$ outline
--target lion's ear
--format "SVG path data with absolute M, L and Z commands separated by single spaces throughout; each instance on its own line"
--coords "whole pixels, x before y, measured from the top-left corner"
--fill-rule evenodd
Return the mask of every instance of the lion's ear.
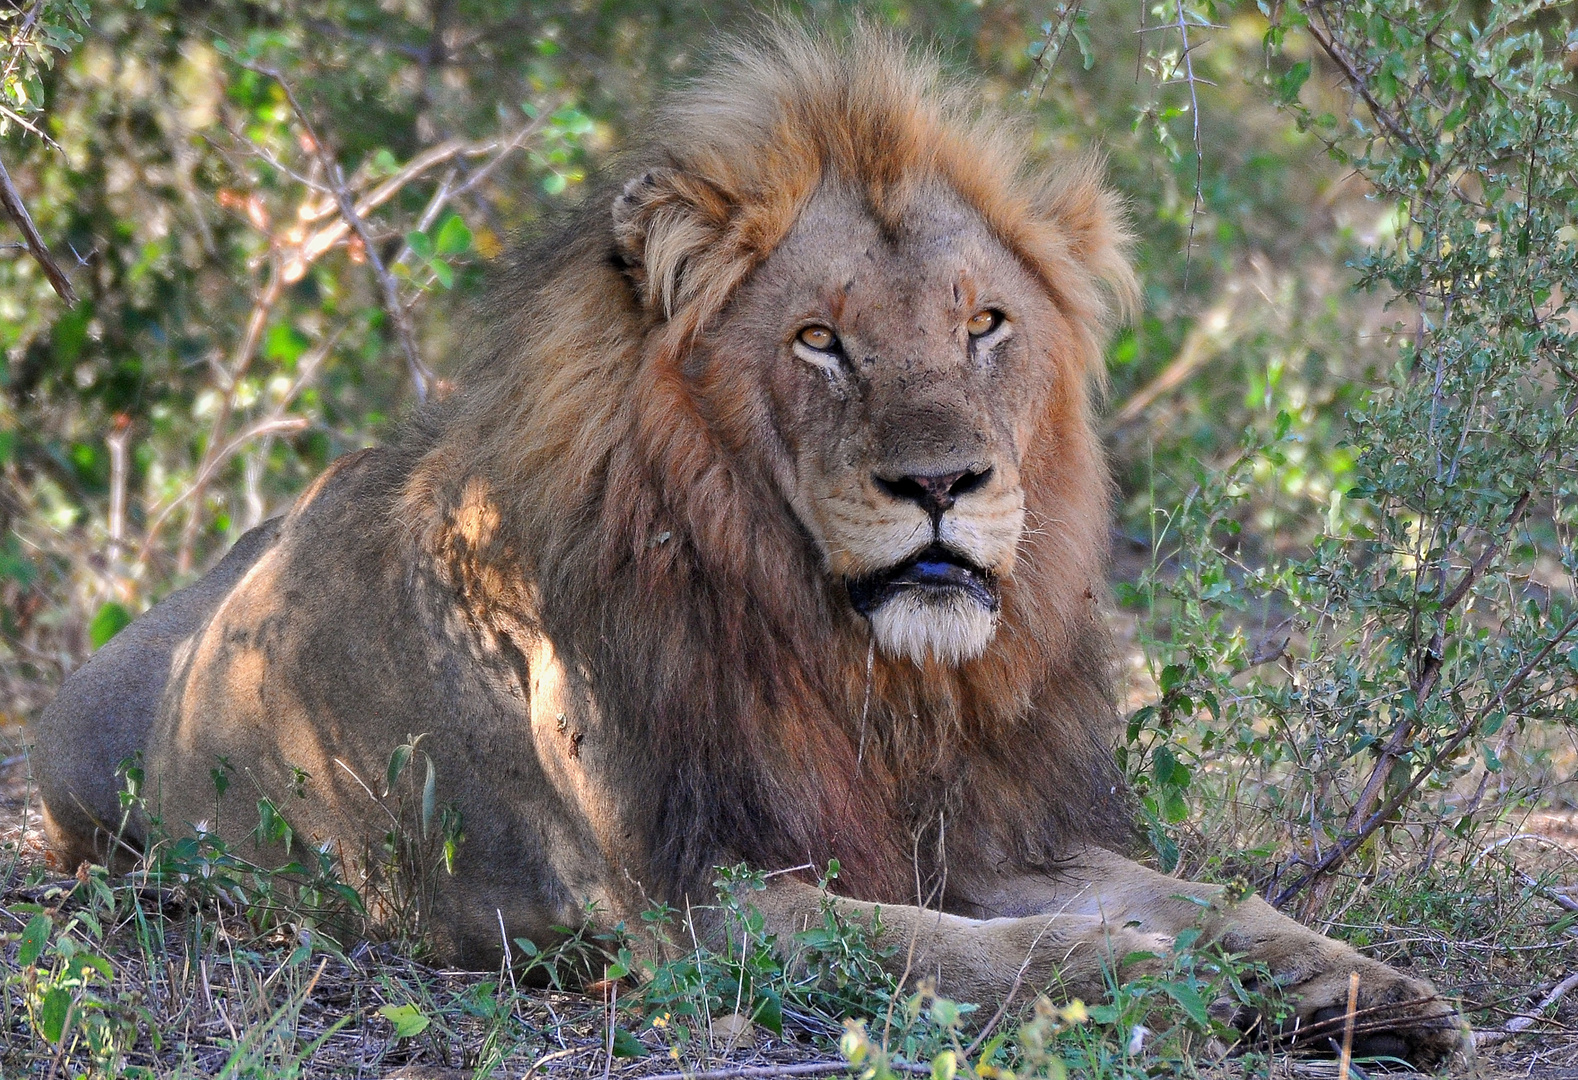
M 648 306 L 661 305 L 666 318 L 696 290 L 696 283 L 687 280 L 686 270 L 705 252 L 717 245 L 727 230 L 730 217 L 730 203 L 718 189 L 704 179 L 670 168 L 655 168 L 627 182 L 612 206 L 614 239 L 628 274 Z

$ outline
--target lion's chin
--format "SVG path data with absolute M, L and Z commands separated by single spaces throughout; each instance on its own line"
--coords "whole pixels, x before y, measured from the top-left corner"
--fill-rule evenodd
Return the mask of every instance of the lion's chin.
M 868 617 L 878 646 L 886 655 L 896 658 L 906 657 L 921 665 L 929 657 L 948 665 L 957 665 L 980 656 L 992 641 L 997 625 L 997 612 L 983 605 L 972 594 L 956 589 L 926 589 L 898 593 L 870 612 Z
M 921 665 L 929 658 L 954 666 L 981 656 L 995 635 L 1000 605 L 996 575 L 949 548 L 935 543 L 899 564 L 848 583 L 849 597 L 854 608 L 869 619 L 876 642 L 886 655 L 896 658 L 907 657 Z

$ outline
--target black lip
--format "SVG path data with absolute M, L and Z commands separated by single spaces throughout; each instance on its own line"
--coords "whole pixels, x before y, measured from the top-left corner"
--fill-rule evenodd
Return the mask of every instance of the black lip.
M 989 610 L 996 611 L 1000 605 L 995 575 L 942 545 L 932 545 L 904 562 L 886 570 L 847 582 L 851 603 L 860 614 L 868 616 L 900 590 L 919 589 L 934 593 L 963 591 Z

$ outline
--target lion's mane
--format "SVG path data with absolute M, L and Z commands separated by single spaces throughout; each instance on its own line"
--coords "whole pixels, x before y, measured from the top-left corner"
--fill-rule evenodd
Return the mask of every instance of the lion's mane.
M 461 591 L 484 640 L 548 639 L 569 672 L 595 689 L 606 739 L 623 765 L 621 800 L 647 825 L 648 883 L 673 896 L 706 882 L 714 864 L 742 860 L 765 869 L 842 863 L 838 891 L 881 901 L 914 898 L 918 874 L 941 883 L 949 849 L 969 844 L 973 863 L 1048 864 L 1073 842 L 1126 843 L 1129 811 L 1110 749 L 1114 722 L 1106 628 L 1099 614 L 1110 486 L 1090 414 L 1106 324 L 1135 292 L 1114 201 L 1088 160 L 1056 170 L 1029 160 L 1027 132 L 977 104 L 977 90 L 941 79 L 935 63 L 868 29 L 832 46 L 791 30 L 771 30 L 734 49 L 712 74 L 672 100 L 618 179 L 672 169 L 672 193 L 616 226 L 609 212 L 621 185 L 594 191 L 574 220 L 513 260 L 495 291 L 484 340 L 450 399 L 419 417 L 405 442 L 396 523 L 422 558 Z M 735 433 L 753 430 L 756 394 L 737 364 L 691 364 L 694 345 L 828 176 L 859 187 L 879 223 L 893 227 L 927 178 L 941 178 L 969 203 L 1034 274 L 1073 329 L 1054 356 L 1058 387 L 1022 464 L 1029 521 L 1015 572 L 1003 584 L 1001 629 L 985 655 L 958 668 L 884 658 L 757 459 Z

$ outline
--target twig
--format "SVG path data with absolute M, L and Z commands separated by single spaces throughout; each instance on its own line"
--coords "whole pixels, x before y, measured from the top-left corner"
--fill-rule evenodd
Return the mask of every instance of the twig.
M 3 78 L 8 82 L 16 71 L 24 55 L 23 40 L 27 37 L 41 12 L 44 0 L 34 0 L 19 26 L 10 36 L 12 44 L 5 66 Z
M 1174 0 L 1177 19 L 1175 26 L 1180 36 L 1182 49 L 1178 63 L 1183 66 L 1189 93 L 1191 108 L 1192 138 L 1196 160 L 1196 170 L 1194 192 L 1188 236 L 1186 242 L 1184 277 L 1183 287 L 1187 289 L 1192 250 L 1198 215 L 1202 201 L 1203 167 L 1203 147 L 1201 137 L 1197 81 L 1193 68 L 1192 57 L 1193 47 L 1190 43 L 1187 31 L 1188 25 L 1182 0 Z
M 1031 80 L 1032 86 L 1039 78 L 1040 87 L 1037 93 L 1038 100 L 1043 96 L 1051 80 L 1053 72 L 1069 37 L 1071 36 L 1081 14 L 1084 0 L 1075 0 L 1072 6 L 1064 8 L 1057 22 L 1048 32 L 1039 55 L 1035 58 Z M 1056 42 L 1055 50 L 1051 47 L 1055 38 Z
M 552 1061 L 557 1060 L 583 1052 L 592 1048 L 583 1046 L 574 1046 L 551 1052 L 539 1058 L 529 1067 L 522 1080 L 531 1080 L 539 1068 Z
M 1391 136 L 1407 146 L 1418 149 L 1418 141 L 1402 125 L 1374 96 L 1369 88 L 1365 77 L 1357 68 L 1346 52 L 1329 32 L 1321 28 L 1310 14 L 1318 12 L 1324 17 L 1322 1 L 1317 1 L 1301 5 L 1307 18 L 1306 29 L 1324 51 L 1342 71 L 1354 93 L 1360 96 L 1377 122 Z
M 1477 1048 L 1497 1045 L 1518 1034 L 1528 1030 L 1539 1022 L 1543 1013 L 1558 1002 L 1578 984 L 1578 973 L 1574 973 L 1561 980 L 1530 1012 L 1516 1015 L 1499 1029 L 1484 1031 L 1477 1030 L 1472 1033 L 1472 1043 Z
M 1211 339 L 1229 328 L 1237 299 L 1230 294 L 1199 315 L 1189 330 L 1176 356 L 1159 375 L 1129 397 L 1110 419 L 1107 426 L 1109 432 L 1119 431 L 1140 419 L 1158 399 L 1175 389 L 1191 376 L 1202 364 L 1216 354 Z
M 607 1035 L 605 1067 L 602 1074 L 603 1080 L 609 1080 L 612 1066 L 615 1036 L 615 1011 L 617 1006 L 618 980 L 607 980 L 607 972 L 605 967 L 605 979 L 608 983 L 610 990 L 607 1006 Z
M 204 453 L 192 486 L 154 515 L 146 529 L 137 560 L 142 563 L 148 558 L 159 529 L 172 511 L 182 504 L 199 498 L 218 465 L 222 450 L 236 443 L 222 443 L 224 432 L 234 407 L 236 393 L 259 342 L 268 318 L 283 293 L 284 281 L 276 265 L 271 266 L 267 283 L 254 303 L 245 332 L 229 367 L 220 371 L 224 391 L 210 429 Z M 195 505 L 177 553 L 177 567 L 183 572 L 188 568 L 195 531 L 196 510 Z
M 130 417 L 123 412 L 115 416 L 110 434 L 106 436 L 106 443 L 110 453 L 111 466 L 109 522 L 109 553 L 112 564 L 120 559 L 124 544 L 126 497 L 128 474 L 128 449 L 131 433 Z
M 1345 829 L 1357 829 L 1370 812 L 1414 733 L 1412 717 L 1404 717 L 1392 732 L 1350 813 Z M 1501 537 L 1489 543 L 1442 600 L 1436 617 L 1441 620 L 1463 600 L 1497 555 L 1503 550 L 1531 502 L 1532 488 L 1522 494 L 1504 520 Z M 1444 649 L 1435 639 L 1426 647 L 1410 679 L 1410 687 L 1415 701 L 1421 703 L 1435 690 L 1440 673 Z
M 0 160 L 0 205 L 22 233 L 26 247 L 43 270 L 54 291 L 69 305 L 76 305 L 78 298 L 69 280 L 54 259 L 39 233 L 2 160 Z
M 396 330 L 418 401 L 425 401 L 436 377 L 421 358 L 408 312 L 400 297 L 398 284 L 378 253 L 376 241 L 358 211 L 338 160 L 317 133 L 306 110 L 281 72 L 274 68 L 258 65 L 244 64 L 248 69 L 272 79 L 280 86 L 304 130 L 329 179 L 342 218 L 361 241 L 369 267 L 378 281 L 383 295 L 383 305 Z
M 1355 1034 L 1365 1034 L 1394 1027 L 1393 1020 L 1410 1008 L 1439 1000 L 1434 997 L 1421 997 L 1397 1002 L 1389 1002 L 1355 1009 L 1353 1013 Z M 1319 1041 L 1322 1037 L 1334 1035 L 1349 1021 L 1345 1013 L 1322 1021 L 1306 1024 L 1288 1032 L 1271 1032 L 1271 1038 L 1275 1043 L 1295 1046 Z
M 1056 912 L 1051 915 L 1032 941 L 1004 1000 L 991 1018 L 965 1050 L 962 1056 L 967 1061 L 987 1039 L 1006 1015 L 1023 982 L 1035 950 L 1040 940 L 1051 927 L 1054 918 L 1064 913 L 1085 890 L 1082 889 L 1072 897 Z

